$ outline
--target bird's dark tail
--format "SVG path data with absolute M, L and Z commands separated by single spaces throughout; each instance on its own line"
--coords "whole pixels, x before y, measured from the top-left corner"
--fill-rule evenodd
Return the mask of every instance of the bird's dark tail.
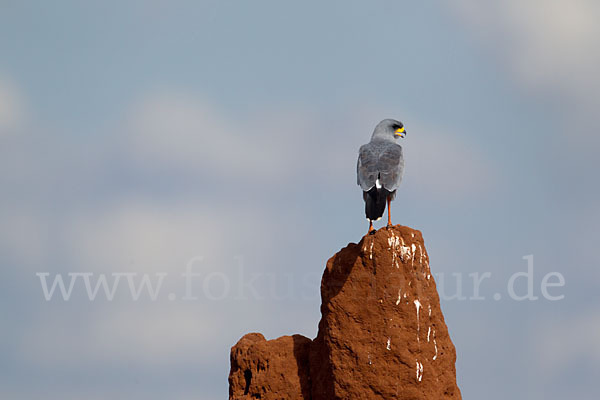
M 372 221 L 376 221 L 382 217 L 385 210 L 387 197 L 393 193 L 382 187 L 380 188 L 374 187 L 367 192 L 363 192 L 363 195 L 365 203 L 365 210 L 366 218 Z

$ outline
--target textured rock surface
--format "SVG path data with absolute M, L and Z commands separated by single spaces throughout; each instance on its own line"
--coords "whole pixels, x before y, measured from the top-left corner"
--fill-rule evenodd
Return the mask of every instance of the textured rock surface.
M 429 260 L 420 232 L 403 226 L 396 226 L 390 229 L 380 229 L 373 235 L 367 235 L 357 244 L 349 244 L 328 261 L 321 283 L 322 304 L 318 335 L 313 342 L 296 334 L 296 343 L 289 336 L 267 342 L 260 334 L 246 335 L 232 348 L 230 382 L 230 399 L 258 398 L 263 399 L 407 399 L 462 399 L 456 383 L 455 368 L 456 352 L 449 336 L 440 307 L 435 283 L 429 267 Z M 243 375 L 247 368 L 254 374 L 249 384 Z
M 309 348 L 311 340 L 301 335 L 285 336 L 267 342 L 260 333 L 250 333 L 241 338 L 236 345 L 232 348 L 230 357 L 231 367 L 229 378 L 229 398 L 237 400 L 256 399 L 310 399 L 310 388 L 308 375 L 309 365 Z
M 429 267 L 429 260 L 420 232 L 406 227 L 397 226 L 391 229 L 381 229 L 374 235 L 366 235 L 359 244 L 350 244 L 329 260 L 321 284 L 322 305 L 318 336 L 311 347 L 310 373 L 312 380 L 312 399 L 461 399 L 460 392 L 456 384 L 455 371 L 456 352 L 449 336 L 440 307 L 436 286 Z

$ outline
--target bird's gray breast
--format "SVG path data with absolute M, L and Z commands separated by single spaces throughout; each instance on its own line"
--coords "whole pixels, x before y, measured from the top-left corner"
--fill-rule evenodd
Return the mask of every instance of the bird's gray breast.
M 377 178 L 384 188 L 390 191 L 396 190 L 399 186 L 403 177 L 404 167 L 404 160 L 401 146 L 395 143 L 389 142 L 371 142 L 362 146 L 359 150 L 359 155 L 357 165 L 357 182 L 363 191 L 367 191 L 376 185 Z

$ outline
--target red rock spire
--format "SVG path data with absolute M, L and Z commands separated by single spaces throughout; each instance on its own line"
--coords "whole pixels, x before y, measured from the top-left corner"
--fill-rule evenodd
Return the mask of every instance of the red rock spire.
M 267 341 L 259 334 L 245 335 L 231 351 L 230 399 L 310 399 L 314 400 L 351 399 L 462 399 L 457 384 L 455 366 L 456 354 L 441 311 L 435 283 L 429 267 L 429 259 L 420 232 L 403 226 L 395 226 L 366 236 L 357 244 L 349 244 L 328 261 L 321 283 L 322 316 L 317 337 L 312 341 L 299 335 Z

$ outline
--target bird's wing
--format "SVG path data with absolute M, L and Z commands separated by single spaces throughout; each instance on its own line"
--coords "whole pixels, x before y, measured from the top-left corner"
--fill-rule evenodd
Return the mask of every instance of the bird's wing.
M 372 144 L 368 143 L 360 147 L 357 165 L 357 183 L 363 191 L 367 191 L 374 187 L 379 173 L 377 166 L 379 157 L 375 148 Z
M 376 168 L 379 172 L 380 182 L 383 187 L 389 191 L 394 191 L 400 186 L 404 171 L 404 161 L 402 148 L 399 144 L 389 143 L 380 153 L 378 159 Z

